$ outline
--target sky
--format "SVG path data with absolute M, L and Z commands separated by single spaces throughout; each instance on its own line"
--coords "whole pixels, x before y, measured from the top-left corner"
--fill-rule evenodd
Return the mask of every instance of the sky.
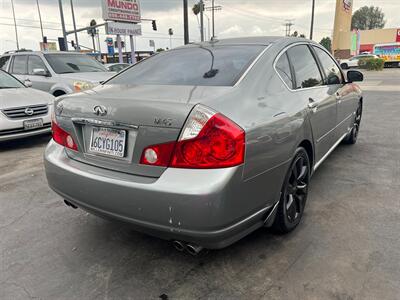
M 246 36 L 275 35 L 284 35 L 285 31 L 284 23 L 289 19 L 294 23 L 292 29 L 309 36 L 311 12 L 311 0 L 215 0 L 215 5 L 220 5 L 223 9 L 215 12 L 215 29 L 217 38 L 224 38 Z M 157 19 L 158 32 L 153 31 L 150 22 L 142 22 L 143 35 L 136 38 L 136 50 L 153 50 L 149 45 L 149 39 L 155 40 L 156 48 L 163 48 L 170 47 L 169 28 L 173 28 L 174 34 L 171 40 L 172 47 L 183 45 L 183 13 L 182 0 L 140 0 L 142 18 Z M 14 0 L 20 47 L 34 50 L 38 50 L 41 37 L 38 12 L 35 0 Z M 335 0 L 316 0 L 316 6 L 314 40 L 319 41 L 326 36 L 331 36 L 334 19 Z M 11 6 L 11 0 L 0 0 L 0 54 L 6 51 L 16 49 L 15 36 Z M 40 5 L 44 29 L 44 35 L 50 40 L 62 36 L 58 0 L 38 0 Z M 73 0 L 78 28 L 88 26 L 90 20 L 95 19 L 98 23 L 102 22 L 101 11 L 101 0 Z M 400 0 L 353 0 L 354 4 L 353 11 L 364 5 L 373 5 L 381 7 L 385 15 L 387 28 L 400 28 L 400 16 L 399 12 Z M 200 41 L 199 23 L 196 16 L 189 10 L 190 41 Z M 68 30 L 72 30 L 72 20 L 70 8 L 70 0 L 62 0 Z M 91 47 L 92 42 L 86 32 L 81 32 L 78 37 L 81 45 Z M 100 39 L 102 51 L 106 52 L 105 34 L 104 29 L 100 29 Z M 190 9 L 198 0 L 188 0 Z M 211 5 L 211 0 L 205 0 L 206 7 Z M 205 16 L 205 26 L 209 22 Z M 211 13 L 207 12 L 208 16 L 211 20 Z M 69 40 L 75 39 L 71 34 Z

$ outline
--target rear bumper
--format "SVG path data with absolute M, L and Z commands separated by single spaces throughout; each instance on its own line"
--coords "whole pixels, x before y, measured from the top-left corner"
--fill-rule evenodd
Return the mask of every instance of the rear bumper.
M 245 194 L 247 188 L 243 188 L 242 167 L 211 170 L 200 170 L 168 169 L 158 178 L 152 178 L 120 173 L 84 164 L 71 159 L 66 154 L 63 147 L 51 141 L 48 146 L 45 153 L 45 166 L 48 182 L 51 188 L 67 200 L 81 208 L 97 215 L 130 223 L 137 230 L 168 240 L 180 240 L 197 244 L 211 249 L 226 247 L 254 230 L 262 226 L 265 217 L 272 205 L 259 207 Z

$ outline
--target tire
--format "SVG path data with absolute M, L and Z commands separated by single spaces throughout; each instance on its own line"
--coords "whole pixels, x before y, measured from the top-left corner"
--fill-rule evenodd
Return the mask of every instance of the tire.
M 300 222 L 303 215 L 305 205 L 307 200 L 308 192 L 308 188 L 310 180 L 310 161 L 307 152 L 304 148 L 301 147 L 296 150 L 294 158 L 285 177 L 285 180 L 281 192 L 281 196 L 277 211 L 277 214 L 272 227 L 274 231 L 280 234 L 285 234 L 290 232 L 296 228 Z
M 342 65 L 341 63 L 341 68 L 344 69 L 349 69 L 348 64 L 347 63 L 343 63 Z
M 53 96 L 57 97 L 67 94 L 63 91 L 58 90 L 54 92 L 53 95 Z
M 348 136 L 345 138 L 344 143 L 347 144 L 352 145 L 356 144 L 358 138 L 360 126 L 361 125 L 362 113 L 362 104 L 360 101 L 358 108 L 356 112 L 356 116 L 355 117 L 353 126 Z

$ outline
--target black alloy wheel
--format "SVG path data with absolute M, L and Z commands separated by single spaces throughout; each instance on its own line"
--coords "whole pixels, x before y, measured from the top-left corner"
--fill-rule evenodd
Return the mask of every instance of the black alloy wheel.
M 347 138 L 345 139 L 345 143 L 348 144 L 355 144 L 357 141 L 358 136 L 361 123 L 362 115 L 362 103 L 360 102 L 358 107 L 356 113 L 354 121 L 353 127 Z
M 310 163 L 308 155 L 304 148 L 298 148 L 287 175 L 281 192 L 281 198 L 278 207 L 277 215 L 273 225 L 273 228 L 280 233 L 287 233 L 293 230 L 299 223 L 302 217 L 308 194 L 308 190 L 310 179 Z

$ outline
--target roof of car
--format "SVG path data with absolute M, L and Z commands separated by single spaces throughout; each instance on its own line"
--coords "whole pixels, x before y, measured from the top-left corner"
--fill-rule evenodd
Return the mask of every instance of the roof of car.
M 244 37 L 224 39 L 215 39 L 211 41 L 207 41 L 202 43 L 193 43 L 177 48 L 188 47 L 197 47 L 200 45 L 204 46 L 215 45 L 258 45 L 267 46 L 279 42 L 287 41 L 288 42 L 298 42 L 303 41 L 312 42 L 312 41 L 302 38 L 291 37 L 277 36 L 257 36 L 253 37 Z
M 77 54 L 85 54 L 83 53 L 71 51 L 59 51 L 55 52 L 41 51 L 30 51 L 26 50 L 28 51 L 24 51 L 8 52 L 4 53 L 4 55 L 21 55 L 38 54 L 57 54 L 55 55 L 70 54 L 74 55 Z

